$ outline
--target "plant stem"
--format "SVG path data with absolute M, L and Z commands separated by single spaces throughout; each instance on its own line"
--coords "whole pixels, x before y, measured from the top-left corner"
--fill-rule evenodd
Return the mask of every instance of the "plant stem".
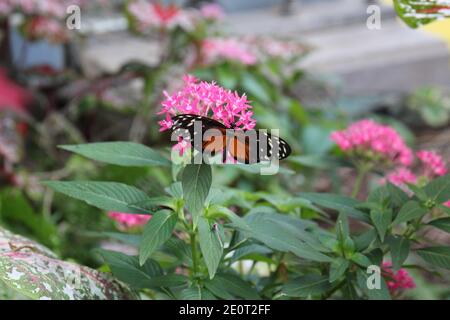
M 192 232 L 190 234 L 190 238 L 192 257 L 193 267 L 192 274 L 195 276 L 197 274 L 198 270 L 197 249 L 196 237 L 196 233 L 193 229 Z
M 351 196 L 355 199 L 358 195 L 361 189 L 362 184 L 365 178 L 367 173 L 369 172 L 370 168 L 368 165 L 361 165 L 357 166 L 357 175 Z

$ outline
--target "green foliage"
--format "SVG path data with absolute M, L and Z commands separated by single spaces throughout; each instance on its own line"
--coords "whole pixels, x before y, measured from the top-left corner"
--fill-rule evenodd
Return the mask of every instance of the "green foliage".
M 396 10 L 398 15 L 409 27 L 413 28 L 417 28 L 423 25 L 425 25 L 438 19 L 447 18 L 449 17 L 448 11 L 448 7 L 444 6 L 437 0 L 422 1 L 406 0 L 394 0 L 394 6 Z

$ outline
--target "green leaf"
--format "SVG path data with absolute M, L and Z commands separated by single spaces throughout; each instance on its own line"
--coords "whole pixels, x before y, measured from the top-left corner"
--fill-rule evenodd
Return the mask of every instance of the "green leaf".
M 220 283 L 220 287 L 227 288 L 226 291 L 234 296 L 248 300 L 259 300 L 260 297 L 257 291 L 252 286 L 249 282 L 245 281 L 240 277 L 230 273 L 218 273 L 213 280 L 216 283 Z
M 388 182 L 387 187 L 391 197 L 390 198 L 391 202 L 397 207 L 401 207 L 409 200 L 409 196 L 403 190 L 396 186 Z
M 235 89 L 239 79 L 236 73 L 228 65 L 224 65 L 220 67 L 217 69 L 218 83 L 228 89 L 233 90 Z
M 207 219 L 200 216 L 198 224 L 200 247 L 206 266 L 207 266 L 210 279 L 213 279 L 221 260 L 223 252 L 223 246 L 222 241 L 220 238 L 218 227 L 211 226 Z
M 209 291 L 204 288 L 203 288 L 198 285 L 194 285 L 181 291 L 180 295 L 180 299 L 183 300 L 215 300 L 215 298 Z
M 247 92 L 252 96 L 260 101 L 265 104 L 269 104 L 271 103 L 271 99 L 267 89 L 252 73 L 248 72 L 243 75 L 242 82 L 242 86 L 245 90 Z
M 446 247 L 442 246 L 440 247 L 432 247 L 416 250 L 417 254 L 424 260 L 430 264 L 439 267 L 447 269 L 450 269 L 450 247 Z
M 147 260 L 145 264 L 141 266 L 136 256 L 131 256 L 118 252 L 98 249 L 99 254 L 102 256 L 106 263 L 110 266 L 111 270 L 115 277 L 135 288 L 145 288 L 150 287 L 151 279 L 153 277 L 161 276 L 163 271 L 157 262 L 153 260 Z
M 376 232 L 375 230 L 371 228 L 355 237 L 354 236 L 355 248 L 358 251 L 363 251 L 368 248 L 371 243 L 375 240 L 376 236 Z
M 346 213 L 350 216 L 356 219 L 366 222 L 371 222 L 367 214 L 355 208 L 360 203 L 355 199 L 339 195 L 334 194 L 320 193 L 301 193 L 300 197 L 308 200 L 318 205 L 329 209 L 333 209 L 342 212 Z
M 370 259 L 366 256 L 360 253 L 356 253 L 351 256 L 351 260 L 355 263 L 363 267 L 367 267 L 373 264 Z
M 417 28 L 421 26 L 432 22 L 436 20 L 450 17 L 448 6 L 445 6 L 445 3 L 440 4 L 440 1 L 426 1 L 404 0 L 394 0 L 394 7 L 396 10 L 398 15 L 409 27 L 413 28 Z
M 168 240 L 171 236 L 173 230 L 177 221 L 177 216 L 173 211 L 163 210 L 155 213 L 146 225 L 143 232 L 139 253 L 139 261 L 142 266 L 148 258 L 152 255 L 152 253 Z
M 98 142 L 100 143 L 95 143 L 72 145 L 64 145 L 59 148 L 79 154 L 91 159 L 110 164 L 125 166 L 134 166 L 138 167 L 149 166 L 170 166 L 170 161 L 162 156 L 154 150 L 146 146 L 137 143 L 127 142 Z
M 307 155 L 288 157 L 287 160 L 293 163 L 301 165 L 307 167 L 317 169 L 328 169 L 336 167 L 338 164 L 337 165 L 338 160 L 334 158 L 327 157 L 321 154 L 309 154 L 311 155 Z
M 428 225 L 438 228 L 446 232 L 450 233 L 450 218 L 448 217 L 446 218 L 444 218 L 436 219 L 428 223 Z
M 125 184 L 112 182 L 76 181 L 70 181 L 66 182 L 60 181 L 48 181 L 43 183 L 56 191 L 85 202 L 95 207 L 109 211 L 116 211 L 126 213 L 136 213 L 140 214 L 147 213 L 147 211 L 130 205 L 146 200 L 148 197 L 144 192 L 134 187 Z
M 359 288 L 365 293 L 370 300 L 391 300 L 391 297 L 385 281 L 381 274 L 374 272 L 376 273 L 369 274 L 362 270 L 357 270 L 357 280 Z M 380 288 L 375 288 L 369 289 L 368 284 L 368 280 L 370 281 L 369 277 L 377 277 L 380 281 Z
M 409 254 L 410 246 L 410 241 L 407 239 L 403 237 L 399 236 L 392 236 L 388 238 L 388 243 L 390 247 L 391 251 L 391 256 L 394 270 L 397 271 L 400 269 L 404 262 L 407 258 Z
M 381 265 L 383 260 L 384 253 L 382 249 L 378 248 L 375 248 L 366 254 L 367 258 L 371 261 L 373 265 Z
M 188 164 L 185 168 L 182 175 L 182 183 L 183 193 L 186 205 L 188 209 L 194 217 L 194 223 L 195 225 L 203 209 L 204 204 L 209 192 L 211 185 L 212 181 L 212 177 L 211 166 L 204 164 Z
M 183 241 L 177 238 L 173 237 L 169 239 L 168 239 L 164 245 L 164 246 L 169 252 L 177 257 L 181 263 L 185 262 L 188 264 L 192 264 L 192 256 L 190 247 Z
M 303 221 L 291 217 L 287 217 L 282 215 L 264 212 L 256 212 L 246 216 L 245 220 L 240 220 L 240 225 L 233 223 L 234 226 L 242 231 L 244 235 L 262 242 L 273 249 L 285 252 L 290 252 L 302 258 L 320 262 L 330 262 L 332 259 L 318 250 L 323 247 L 317 239 L 317 243 L 313 239 L 313 235 L 295 224 Z M 282 221 L 283 218 L 292 218 L 287 221 Z
M 232 300 L 236 299 L 236 297 L 228 292 L 228 287 L 227 287 L 225 282 L 216 277 L 212 279 L 205 281 L 204 285 L 211 293 L 220 298 L 226 300 Z
M 420 203 L 416 201 L 412 200 L 404 204 L 401 208 L 395 219 L 393 225 L 397 225 L 401 223 L 410 221 L 416 219 L 420 218 L 426 214 L 428 210 L 422 207 L 421 207 Z
M 429 184 L 425 186 L 423 190 L 430 200 L 434 201 L 436 205 L 446 202 L 450 197 L 450 174 L 433 180 Z
M 36 213 L 31 205 L 20 189 L 3 189 L 0 195 L 0 219 L 4 224 L 13 228 L 20 228 L 19 231 L 24 227 L 40 242 L 51 247 L 56 246 L 59 240 L 57 227 L 52 220 L 44 215 Z
M 334 259 L 330 265 L 329 280 L 329 282 L 334 282 L 344 275 L 346 271 L 349 266 L 349 261 L 343 258 L 339 257 L 335 259 Z
M 103 232 L 102 235 L 103 235 L 110 238 L 118 240 L 136 247 L 139 247 L 141 240 L 141 235 L 123 233 L 115 232 Z
M 315 296 L 323 294 L 330 290 L 332 287 L 327 276 L 311 274 L 311 275 L 302 276 L 294 279 L 289 282 L 283 286 L 282 292 L 288 296 L 293 297 L 302 297 Z
M 389 208 L 388 210 L 371 210 L 370 214 L 371 218 L 372 221 L 376 229 L 381 240 L 382 241 L 384 241 L 384 238 L 390 224 L 392 220 L 392 212 Z

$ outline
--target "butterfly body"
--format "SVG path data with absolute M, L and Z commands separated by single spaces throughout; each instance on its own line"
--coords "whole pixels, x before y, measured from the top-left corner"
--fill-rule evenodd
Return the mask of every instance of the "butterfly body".
M 181 114 L 172 118 L 172 132 L 178 134 L 191 143 L 194 148 L 204 153 L 206 152 L 213 156 L 222 151 L 224 162 L 226 159 L 226 155 L 229 154 L 238 162 L 248 164 L 258 163 L 262 161 L 269 161 L 273 158 L 280 160 L 284 159 L 290 155 L 291 149 L 287 142 L 262 130 L 250 130 L 236 129 L 232 126 L 229 128 L 222 123 L 213 119 L 192 114 Z

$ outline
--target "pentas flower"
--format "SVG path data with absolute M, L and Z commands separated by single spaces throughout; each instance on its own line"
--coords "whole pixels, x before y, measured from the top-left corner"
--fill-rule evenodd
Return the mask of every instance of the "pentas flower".
M 13 12 L 17 12 L 21 13 L 25 15 L 35 15 L 44 16 L 62 19 L 66 17 L 66 11 L 68 6 L 73 5 L 83 6 L 87 5 L 89 1 L 85 0 L 2 0 L 0 4 L 0 14 L 9 14 Z
M 222 61 L 234 61 L 246 65 L 252 65 L 257 64 L 258 60 L 256 55 L 249 44 L 242 41 L 238 38 L 208 38 L 203 41 L 201 47 L 201 56 L 204 64 L 213 64 Z
M 437 177 L 445 175 L 448 172 L 445 161 L 443 160 L 442 156 L 433 151 L 423 150 L 417 152 L 416 155 L 423 165 L 424 169 L 424 175 L 429 178 Z
M 256 120 L 252 118 L 253 114 L 245 94 L 241 96 L 236 92 L 223 88 L 212 82 L 199 81 L 194 77 L 188 75 L 184 77 L 184 87 L 180 90 L 171 95 L 164 91 L 165 98 L 162 102 L 162 109 L 158 114 L 165 116 L 165 119 L 159 122 L 161 132 L 170 129 L 173 124 L 171 118 L 178 114 L 195 114 L 212 118 L 224 124 L 226 127 L 249 130 L 254 128 L 256 124 Z M 190 146 L 184 141 L 180 141 L 176 147 L 181 153 Z
M 129 13 L 135 20 L 137 24 L 137 30 L 140 32 L 145 32 L 154 29 L 163 29 L 172 30 L 178 27 L 182 28 L 184 30 L 188 31 L 193 29 L 195 18 L 190 11 L 184 10 L 173 4 L 165 5 L 158 3 L 154 3 L 144 0 L 138 0 L 136 1 L 131 1 L 127 8 Z
M 344 152 L 352 156 L 360 157 L 366 160 L 371 161 L 382 162 L 386 161 L 391 164 L 405 166 L 410 166 L 413 161 L 413 154 L 410 148 L 405 143 L 401 136 L 390 126 L 380 124 L 370 119 L 365 119 L 354 123 L 344 130 L 335 132 L 331 134 L 331 138 L 340 148 Z
M 131 214 L 124 213 L 118 212 L 108 212 L 108 217 L 117 222 L 122 228 L 127 229 L 131 228 L 140 227 L 144 225 L 151 219 L 151 215 Z
M 393 184 L 397 186 L 402 187 L 407 184 L 414 184 L 417 182 L 418 178 L 410 169 L 404 167 L 400 167 L 389 173 L 388 174 L 386 178 L 383 182 L 386 182 L 386 180 Z
M 253 47 L 256 54 L 260 60 L 273 59 L 291 60 L 298 57 L 302 56 L 306 51 L 305 46 L 298 42 L 287 39 L 279 39 L 271 37 L 251 36 L 247 36 L 243 38 L 243 41 L 247 43 Z
M 25 34 L 30 40 L 44 39 L 44 38 L 51 42 L 57 43 L 58 42 L 63 42 L 68 40 L 68 36 L 66 27 L 57 20 L 41 16 L 36 16 L 27 21 L 24 28 Z
M 200 12 L 203 18 L 210 20 L 216 21 L 217 20 L 222 20 L 225 16 L 225 14 L 222 8 L 219 4 L 213 3 L 208 3 L 204 5 L 200 8 Z
M 387 286 L 391 294 L 397 294 L 401 293 L 406 290 L 415 288 L 416 286 L 414 280 L 405 269 L 399 269 L 396 273 L 392 269 L 392 263 L 389 261 L 387 261 L 382 264 L 382 269 L 383 275 L 386 281 Z

